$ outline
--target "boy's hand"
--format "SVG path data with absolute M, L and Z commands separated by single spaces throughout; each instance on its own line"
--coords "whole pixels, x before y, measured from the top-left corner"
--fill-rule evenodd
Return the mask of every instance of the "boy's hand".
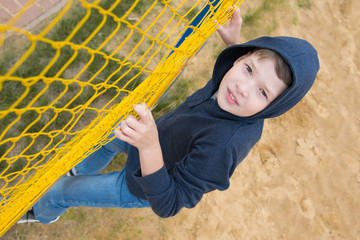
M 229 46 L 237 44 L 240 44 L 240 35 L 242 23 L 242 18 L 240 14 L 240 10 L 238 7 L 234 12 L 229 25 L 225 27 L 221 25 L 220 26 L 217 30 L 221 37 L 224 42 Z
M 136 119 L 134 116 L 130 115 L 122 122 L 120 126 L 120 130 L 116 129 L 114 132 L 116 137 L 123 141 L 127 142 L 132 145 L 136 147 L 140 150 L 141 149 L 147 149 L 152 147 L 159 142 L 157 128 L 151 112 L 147 107 L 145 103 L 143 104 L 138 104 L 134 107 L 134 111 L 140 116 L 140 119 Z
M 141 172 L 142 176 L 144 177 L 153 173 L 161 169 L 164 165 L 162 153 L 160 144 L 158 136 L 158 132 L 157 127 L 152 115 L 151 111 L 147 108 L 146 104 L 138 104 L 134 107 L 134 111 L 140 116 L 140 119 L 137 119 L 130 115 L 121 123 L 120 128 L 114 131 L 117 138 L 130 144 L 138 148 L 139 153 Z

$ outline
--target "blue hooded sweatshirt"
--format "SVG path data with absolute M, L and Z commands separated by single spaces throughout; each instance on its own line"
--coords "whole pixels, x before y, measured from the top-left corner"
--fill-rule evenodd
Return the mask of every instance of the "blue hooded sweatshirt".
M 142 178 L 141 173 L 139 155 L 136 147 L 131 147 L 128 153 L 128 158 L 126 166 L 126 175 L 128 188 L 133 195 L 148 200 L 154 212 L 162 217 L 168 217 L 177 214 L 183 207 L 192 208 L 201 200 L 203 194 L 215 190 L 226 190 L 230 184 L 229 180 L 238 164 L 246 157 L 251 149 L 261 137 L 264 119 L 279 116 L 295 106 L 305 95 L 312 86 L 319 68 L 319 63 L 316 50 L 305 40 L 288 37 L 262 37 L 243 44 L 236 45 L 226 48 L 218 57 L 214 67 L 212 79 L 204 87 L 193 94 L 175 110 L 159 118 L 157 124 L 164 162 L 164 167 L 152 174 Z M 263 48 L 272 50 L 280 54 L 289 65 L 293 75 L 293 83 L 286 91 L 263 110 L 251 117 L 239 117 L 221 109 L 215 100 L 211 98 L 218 89 L 223 77 L 237 59 L 254 48 Z

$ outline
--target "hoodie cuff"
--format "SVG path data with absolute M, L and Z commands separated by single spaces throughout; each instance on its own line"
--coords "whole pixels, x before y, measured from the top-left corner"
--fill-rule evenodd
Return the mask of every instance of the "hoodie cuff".
M 136 171 L 133 173 L 135 179 L 138 183 L 142 189 L 145 194 L 145 195 L 152 196 L 165 192 L 170 186 L 171 182 L 170 178 L 164 164 L 164 166 L 157 171 L 151 174 L 144 177 L 141 176 L 141 170 L 140 168 Z

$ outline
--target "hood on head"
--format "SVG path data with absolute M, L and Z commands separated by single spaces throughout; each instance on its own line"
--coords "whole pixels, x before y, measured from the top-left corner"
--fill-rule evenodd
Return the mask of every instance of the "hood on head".
M 248 118 L 255 118 L 260 119 L 276 117 L 286 112 L 296 105 L 306 94 L 314 83 L 319 67 L 318 53 L 313 46 L 305 40 L 291 37 L 282 37 L 263 37 L 255 39 L 245 43 L 231 46 L 225 49 L 218 57 L 215 64 L 213 74 L 213 89 L 218 89 L 218 88 L 223 77 L 237 59 L 251 50 L 255 48 L 262 48 L 272 50 L 278 53 L 288 64 L 292 72 L 293 84 L 280 96 L 262 111 Z

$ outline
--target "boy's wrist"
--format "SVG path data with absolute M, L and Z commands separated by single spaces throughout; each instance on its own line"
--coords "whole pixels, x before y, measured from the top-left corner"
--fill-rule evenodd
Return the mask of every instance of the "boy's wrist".
M 143 177 L 144 177 L 153 173 L 154 173 L 163 167 L 164 164 L 163 159 L 161 148 L 159 141 L 155 141 L 153 144 L 149 145 L 145 146 L 147 147 L 138 148 L 139 152 L 141 171 Z
M 157 139 L 153 141 L 149 144 L 144 145 L 140 146 L 137 146 L 138 150 L 145 153 L 150 153 L 159 149 L 161 150 L 161 147 L 158 139 Z

